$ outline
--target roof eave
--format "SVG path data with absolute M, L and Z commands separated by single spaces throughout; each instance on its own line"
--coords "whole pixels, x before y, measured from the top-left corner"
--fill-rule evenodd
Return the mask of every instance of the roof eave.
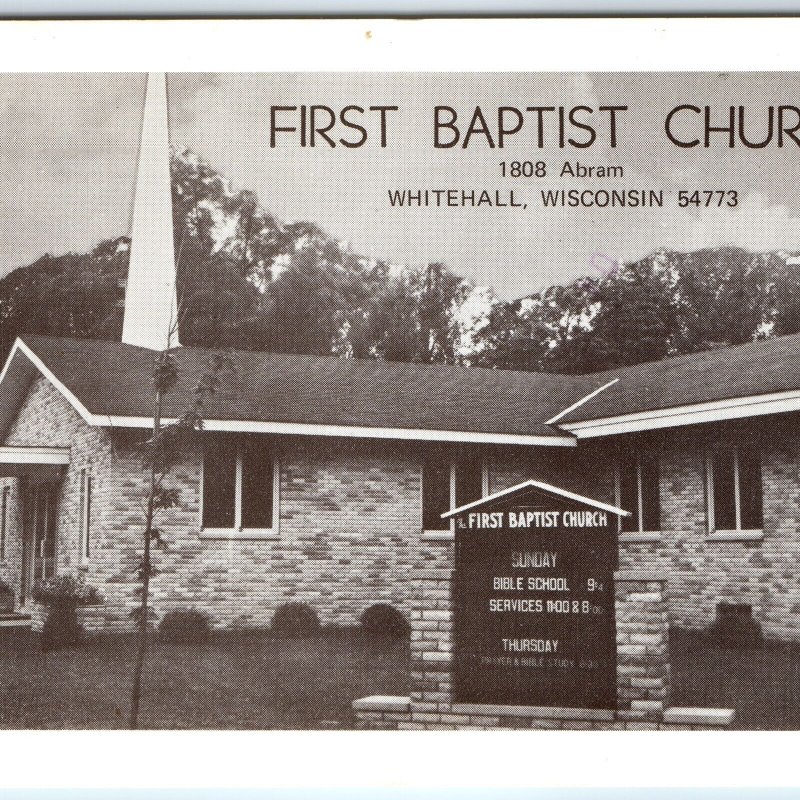
M 542 435 L 471 431 L 397 428 L 249 420 L 224 420 L 206 419 L 203 424 L 204 430 L 237 433 L 254 433 L 313 436 L 462 443 L 556 447 L 576 447 L 577 437 L 554 428 L 552 434 Z M 34 351 L 31 347 L 18 337 L 7 360 L 0 378 L 1 385 L 14 355 L 20 352 L 26 356 L 34 367 L 60 392 L 88 425 L 97 427 L 116 428 L 152 428 L 153 417 L 99 414 L 91 412 Z M 163 419 L 163 424 L 175 423 L 176 419 Z
M 399 428 L 249 420 L 225 420 L 205 419 L 203 423 L 203 430 L 217 432 L 248 433 L 398 440 L 553 447 L 577 447 L 576 436 L 556 430 L 553 435 L 535 435 L 472 431 Z M 92 415 L 89 424 L 113 428 L 152 428 L 152 418 L 147 417 Z M 163 424 L 170 424 L 176 420 L 165 419 Z
M 775 393 L 746 396 L 633 413 L 572 422 L 560 421 L 558 427 L 582 439 L 692 425 L 800 411 L 800 389 Z
M 618 377 L 613 379 L 605 384 L 600 386 L 591 392 L 563 410 L 545 422 L 545 424 L 552 425 L 556 424 L 557 422 L 588 402 L 605 390 L 616 384 L 620 380 Z

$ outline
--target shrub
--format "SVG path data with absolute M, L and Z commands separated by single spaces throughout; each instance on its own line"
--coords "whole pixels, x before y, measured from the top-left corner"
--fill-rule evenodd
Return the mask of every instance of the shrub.
M 86 584 L 82 574 L 66 574 L 49 578 L 36 584 L 31 595 L 35 601 L 48 607 L 42 633 L 42 650 L 53 650 L 79 644 L 82 638 L 83 630 L 78 622 L 76 611 L 78 607 L 97 603 L 101 600 L 96 589 Z
M 363 631 L 370 636 L 386 636 L 396 638 L 403 638 L 409 635 L 409 625 L 402 613 L 392 606 L 384 603 L 378 603 L 367 608 L 362 614 L 360 620 Z
M 309 605 L 299 602 L 290 602 L 277 607 L 272 622 L 272 630 L 274 634 L 285 636 L 303 636 L 317 633 L 321 627 L 316 613 Z
M 715 619 L 706 630 L 706 635 L 712 644 L 722 648 L 729 649 L 760 647 L 763 643 L 763 631 L 752 615 L 752 606 L 744 604 L 721 602 L 717 606 L 717 615 Z
M 165 613 L 159 627 L 159 636 L 163 641 L 187 644 L 201 644 L 208 641 L 211 630 L 208 616 L 202 612 L 195 609 L 176 609 Z

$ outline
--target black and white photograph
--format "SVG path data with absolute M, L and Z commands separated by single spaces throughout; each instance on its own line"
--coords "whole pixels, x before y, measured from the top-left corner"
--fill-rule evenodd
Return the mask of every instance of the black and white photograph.
M 800 730 L 800 73 L 777 72 L 0 72 L 0 729 L 727 731 Z

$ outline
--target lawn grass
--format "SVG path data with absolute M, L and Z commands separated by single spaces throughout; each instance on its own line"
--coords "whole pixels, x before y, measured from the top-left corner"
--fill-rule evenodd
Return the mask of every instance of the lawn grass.
M 793 643 L 767 641 L 758 646 L 720 647 L 713 646 L 701 635 L 691 632 L 672 631 L 670 638 L 670 647 L 672 670 L 672 705 L 727 708 L 735 709 L 736 717 L 732 728 L 740 730 L 800 730 L 800 645 Z
M 354 727 L 351 702 L 368 694 L 408 694 L 408 640 L 370 639 L 355 631 L 309 638 L 278 639 L 263 635 L 218 635 L 204 645 L 173 644 L 154 641 L 146 664 L 140 720 L 140 728 L 173 729 L 297 729 Z M 126 728 L 135 645 L 132 637 L 103 637 L 77 648 L 43 654 L 32 636 L 3 634 L 0 640 L 0 728 L 70 728 L 75 729 Z
M 209 643 L 201 645 L 172 644 L 154 641 L 146 664 L 141 715 L 142 728 L 185 729 L 304 729 L 354 728 L 351 701 L 370 694 L 408 694 L 409 652 L 408 640 L 372 639 L 355 630 L 297 639 L 274 638 L 264 634 L 216 634 Z M 126 727 L 134 648 L 133 637 L 106 637 L 93 640 L 78 648 L 43 654 L 34 636 L 0 630 L 0 728 L 62 728 L 89 729 Z M 671 638 L 673 705 L 735 708 L 737 712 L 734 728 L 800 730 L 800 646 L 769 643 L 757 648 L 717 648 L 694 634 L 674 632 Z

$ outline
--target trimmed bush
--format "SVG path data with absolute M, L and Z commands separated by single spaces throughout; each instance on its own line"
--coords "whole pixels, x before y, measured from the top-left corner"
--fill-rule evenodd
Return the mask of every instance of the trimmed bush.
M 299 602 L 289 602 L 277 607 L 272 622 L 272 632 L 281 636 L 304 636 L 318 633 L 320 629 L 320 624 L 317 614 L 309 605 Z
M 755 648 L 762 646 L 763 642 L 763 635 L 761 627 L 752 616 L 752 607 L 747 604 L 720 602 L 717 606 L 717 617 L 706 630 L 706 637 L 711 644 L 724 649 Z
M 175 643 L 190 644 L 203 644 L 209 640 L 211 629 L 208 616 L 202 612 L 195 609 L 176 609 L 166 613 L 159 626 L 159 637 L 162 641 Z
M 409 636 L 409 625 L 402 613 L 389 604 L 381 603 L 370 606 L 362 614 L 360 620 L 363 631 L 370 636 L 385 636 L 395 638 L 403 638 Z

